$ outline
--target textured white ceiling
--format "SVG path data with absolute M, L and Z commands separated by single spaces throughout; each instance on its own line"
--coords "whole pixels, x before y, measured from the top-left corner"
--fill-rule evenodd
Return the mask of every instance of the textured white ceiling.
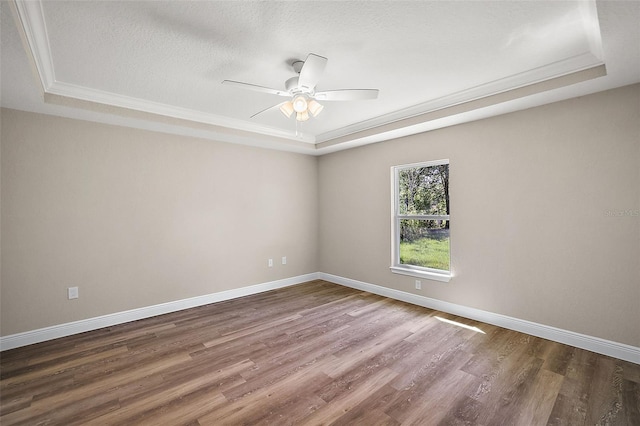
M 110 115 L 140 127 L 145 120 L 161 131 L 209 132 L 210 138 L 256 144 L 263 139 L 268 146 L 302 150 L 327 150 L 418 131 L 437 125 L 428 113 L 516 88 L 606 65 L 608 76 L 592 80 L 597 84 L 581 83 L 573 89 L 559 89 L 530 97 L 531 105 L 586 93 L 640 81 L 640 2 L 553 1 L 393 2 L 187 2 L 51 1 L 2 3 L 2 104 L 9 107 L 38 110 L 22 97 L 33 97 L 34 80 L 28 70 L 30 60 L 35 66 L 52 113 L 81 117 Z M 230 79 L 284 90 L 284 81 L 295 75 L 290 64 L 312 52 L 330 59 L 316 89 L 379 88 L 380 98 L 373 101 L 327 102 L 321 115 L 299 125 L 274 110 L 250 119 L 251 115 L 283 100 L 279 97 L 221 85 L 221 80 Z M 529 106 L 515 96 L 468 109 L 459 121 Z M 95 103 L 126 108 L 106 112 Z M 405 125 L 393 125 L 415 115 L 419 117 Z M 178 122 L 157 119 L 157 115 L 182 119 Z M 135 110 L 153 113 L 155 117 L 136 115 Z M 25 50 L 22 45 L 19 30 L 24 30 Z M 567 82 L 577 81 L 600 74 L 594 73 Z M 210 127 L 194 126 L 189 122 L 205 123 Z

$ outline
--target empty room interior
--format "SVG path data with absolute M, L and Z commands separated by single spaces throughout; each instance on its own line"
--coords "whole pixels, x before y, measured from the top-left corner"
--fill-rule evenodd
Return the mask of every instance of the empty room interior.
M 156 2 L 1 0 L 0 37 L 0 424 L 111 425 L 640 425 L 640 1 L 516 1 Z

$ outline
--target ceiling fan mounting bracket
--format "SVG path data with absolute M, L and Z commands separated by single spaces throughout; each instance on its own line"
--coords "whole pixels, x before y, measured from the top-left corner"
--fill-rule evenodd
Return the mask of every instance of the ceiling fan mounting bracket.
M 298 74 L 300 74 L 301 71 L 304 64 L 304 61 L 298 60 L 292 63 L 293 70 Z

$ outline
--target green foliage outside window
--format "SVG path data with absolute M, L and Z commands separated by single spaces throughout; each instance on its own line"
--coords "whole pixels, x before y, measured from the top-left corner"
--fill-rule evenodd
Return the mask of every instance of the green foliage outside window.
M 399 223 L 400 251 L 400 260 L 401 264 L 444 270 L 450 270 L 449 239 L 449 218 L 423 218 L 407 219 L 406 216 L 448 216 L 450 212 L 449 199 L 449 164 L 410 168 L 399 170 L 398 206 L 399 214 L 405 216 Z

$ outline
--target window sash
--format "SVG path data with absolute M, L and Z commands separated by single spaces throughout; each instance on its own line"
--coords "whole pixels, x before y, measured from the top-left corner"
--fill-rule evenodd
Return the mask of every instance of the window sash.
M 406 169 L 431 167 L 439 165 L 450 164 L 448 159 L 417 163 L 392 167 L 392 214 L 393 225 L 392 228 L 392 263 L 391 270 L 396 273 L 418 276 L 422 273 L 427 278 L 431 277 L 436 280 L 448 282 L 451 276 L 451 265 L 449 262 L 449 270 L 444 270 L 426 267 L 400 263 L 400 225 L 402 220 L 445 220 L 450 222 L 450 215 L 429 215 L 407 214 L 400 214 L 399 205 L 400 181 L 400 172 Z
M 430 216 L 426 219 L 421 219 L 415 216 L 406 216 L 404 215 L 395 217 L 394 238 L 395 238 L 394 257 L 392 267 L 399 268 L 405 268 L 420 271 L 429 271 L 441 274 L 444 273 L 449 274 L 451 268 L 450 257 L 449 260 L 449 269 L 440 269 L 423 266 L 414 265 L 400 262 L 400 240 L 401 234 L 400 229 L 402 220 L 447 220 L 450 224 L 449 215 L 439 216 Z M 449 252 L 450 250 L 450 244 L 449 246 Z

